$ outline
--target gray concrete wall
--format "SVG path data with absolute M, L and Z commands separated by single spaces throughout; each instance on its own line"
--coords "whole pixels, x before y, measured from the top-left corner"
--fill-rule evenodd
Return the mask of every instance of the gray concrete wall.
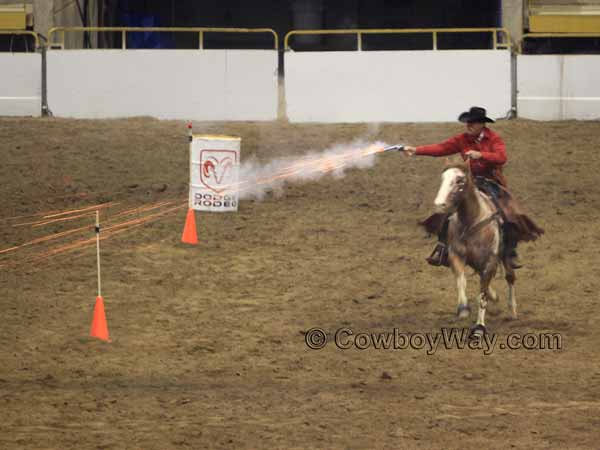
M 526 12 L 524 9 L 524 4 L 527 0 L 503 0 L 502 5 L 503 27 L 507 28 L 510 34 L 514 44 L 518 43 L 522 38 L 524 26 L 524 20 Z
M 54 22 L 53 17 L 54 0 L 33 0 L 34 29 L 34 31 L 46 37 L 49 29 L 54 26 Z

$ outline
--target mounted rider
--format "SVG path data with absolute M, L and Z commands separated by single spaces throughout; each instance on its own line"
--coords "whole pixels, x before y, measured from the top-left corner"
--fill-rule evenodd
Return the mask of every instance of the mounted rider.
M 504 252 L 509 255 L 512 268 L 522 267 L 518 260 L 516 248 L 519 241 L 528 241 L 537 239 L 545 231 L 533 222 L 521 209 L 507 189 L 507 182 L 502 172 L 502 167 L 507 161 L 505 143 L 499 135 L 487 127 L 486 123 L 495 123 L 487 116 L 484 108 L 474 106 L 459 116 L 458 120 L 466 125 L 466 132 L 453 137 L 439 144 L 427 145 L 415 147 L 404 146 L 405 154 L 439 157 L 460 153 L 464 161 L 469 159 L 469 166 L 477 187 L 491 198 L 498 209 L 503 220 L 503 238 Z M 430 233 L 438 233 L 438 242 L 432 253 L 426 260 L 431 264 L 437 266 L 443 265 L 448 266 L 447 234 L 449 214 L 435 213 L 420 223 Z

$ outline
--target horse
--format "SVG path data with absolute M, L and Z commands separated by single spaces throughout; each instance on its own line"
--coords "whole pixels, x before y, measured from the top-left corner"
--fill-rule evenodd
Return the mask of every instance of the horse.
M 502 224 L 502 217 L 491 198 L 476 187 L 468 162 L 447 165 L 442 173 L 442 180 L 434 202 L 436 211 L 440 216 L 449 215 L 448 234 L 448 262 L 456 280 L 458 295 L 457 317 L 466 318 L 470 313 L 466 292 L 467 283 L 465 272 L 467 266 L 473 268 L 480 278 L 480 292 L 478 297 L 479 307 L 476 323 L 471 333 L 481 335 L 486 332 L 485 314 L 489 298 L 497 302 L 498 296 L 490 284 L 500 265 L 504 268 L 505 278 L 508 285 L 508 305 L 513 319 L 517 319 L 517 305 L 514 286 L 516 279 L 515 272 L 510 263 L 510 256 L 503 253 Z

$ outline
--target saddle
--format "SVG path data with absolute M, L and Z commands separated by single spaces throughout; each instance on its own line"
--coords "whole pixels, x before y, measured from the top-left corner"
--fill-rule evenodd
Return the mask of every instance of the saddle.
M 517 242 L 522 241 L 534 241 L 544 233 L 544 229 L 538 226 L 523 210 L 519 204 L 514 198 L 508 189 L 495 181 L 491 179 L 483 177 L 475 177 L 474 181 L 479 190 L 488 195 L 496 207 L 503 221 L 505 230 L 508 235 L 507 237 Z
M 498 183 L 494 181 L 484 177 L 475 177 L 474 180 L 475 184 L 479 191 L 483 194 L 486 199 L 489 199 L 502 219 L 503 222 L 507 222 L 506 214 L 499 200 L 499 198 L 502 194 L 503 187 Z
M 493 180 L 483 177 L 475 177 L 474 181 L 478 189 L 489 197 L 499 213 L 503 223 L 503 227 L 507 238 L 515 242 L 535 240 L 545 232 L 543 228 L 539 227 L 535 222 L 524 213 L 521 207 L 508 190 Z M 448 214 L 442 213 L 435 213 L 419 223 L 430 234 L 439 234 L 442 230 L 448 218 Z

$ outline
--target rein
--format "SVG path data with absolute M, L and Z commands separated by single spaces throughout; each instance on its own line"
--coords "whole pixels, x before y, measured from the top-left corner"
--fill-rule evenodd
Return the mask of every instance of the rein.
M 495 220 L 500 225 L 498 218 L 503 217 L 501 210 L 495 199 L 491 195 L 490 198 L 496 209 L 491 215 L 467 228 L 462 231 L 459 237 L 460 240 L 464 240 L 464 239 L 485 226 Z M 461 190 L 465 189 L 461 186 Z M 481 195 L 481 193 L 478 194 Z
M 501 214 L 497 211 L 492 214 L 486 218 L 479 222 L 463 230 L 459 237 L 460 240 L 464 240 L 468 236 L 482 228 L 493 221 L 493 220 L 497 220 L 500 215 Z

